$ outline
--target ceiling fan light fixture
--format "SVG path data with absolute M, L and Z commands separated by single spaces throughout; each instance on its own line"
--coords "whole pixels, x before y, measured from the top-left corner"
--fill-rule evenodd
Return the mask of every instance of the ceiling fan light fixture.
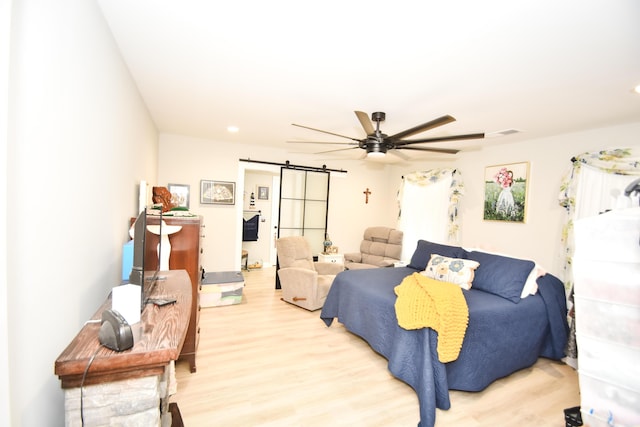
M 367 158 L 381 158 L 385 156 L 387 148 L 384 144 L 379 142 L 369 141 L 366 146 Z
M 367 153 L 367 157 L 370 158 L 382 158 L 387 154 L 381 151 L 371 151 Z

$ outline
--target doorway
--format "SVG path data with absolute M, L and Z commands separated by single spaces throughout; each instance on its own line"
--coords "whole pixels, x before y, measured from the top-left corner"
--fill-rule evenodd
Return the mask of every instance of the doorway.
M 317 253 L 321 253 L 327 224 L 330 171 L 343 172 L 329 169 L 295 165 L 288 163 L 282 164 L 241 159 L 239 164 L 238 185 L 243 191 L 242 203 L 235 205 L 238 219 L 237 228 L 241 237 L 240 245 L 242 250 L 238 251 L 237 264 L 242 268 L 245 264 L 249 267 L 259 265 L 264 267 L 277 266 L 276 240 L 280 235 L 280 215 L 285 219 L 286 235 L 303 235 L 313 241 L 312 248 L 318 247 Z M 242 234 L 257 223 L 257 230 L 251 230 L 258 234 L 247 240 Z M 246 220 L 253 220 L 253 225 L 245 229 Z
M 256 266 L 268 267 L 276 265 L 275 241 L 277 237 L 278 211 L 280 171 L 277 166 L 247 164 L 244 171 L 244 176 L 242 206 L 242 240 L 241 245 L 243 253 L 246 253 L 246 259 L 241 259 L 241 268 Z

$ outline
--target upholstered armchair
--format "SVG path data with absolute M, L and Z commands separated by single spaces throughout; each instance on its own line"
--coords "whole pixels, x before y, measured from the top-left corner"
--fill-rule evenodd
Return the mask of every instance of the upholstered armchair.
M 360 245 L 360 252 L 356 253 L 344 253 L 345 269 L 362 269 L 384 267 L 393 267 L 394 263 L 400 260 L 402 252 L 403 231 L 387 227 L 378 226 L 365 229 L 363 239 Z
M 277 273 L 280 281 L 282 292 L 282 300 L 294 304 L 311 311 L 320 309 L 323 305 L 336 274 L 344 270 L 343 264 L 315 262 L 309 245 L 305 238 L 300 236 L 280 237 L 276 242 L 279 266 Z

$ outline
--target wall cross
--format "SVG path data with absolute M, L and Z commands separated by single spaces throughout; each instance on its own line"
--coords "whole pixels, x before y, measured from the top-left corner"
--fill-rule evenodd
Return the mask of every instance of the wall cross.
M 365 203 L 368 204 L 369 199 L 369 195 L 372 194 L 370 190 L 368 189 L 370 188 L 366 188 L 366 190 L 362 193 L 365 194 Z

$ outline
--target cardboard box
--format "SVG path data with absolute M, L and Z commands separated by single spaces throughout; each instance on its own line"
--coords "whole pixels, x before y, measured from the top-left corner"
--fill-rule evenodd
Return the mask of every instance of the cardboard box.
M 244 277 L 240 271 L 229 271 L 225 272 L 213 272 L 205 273 L 201 283 L 200 294 L 200 307 L 211 307 L 232 305 L 241 303 L 242 299 L 244 284 Z

